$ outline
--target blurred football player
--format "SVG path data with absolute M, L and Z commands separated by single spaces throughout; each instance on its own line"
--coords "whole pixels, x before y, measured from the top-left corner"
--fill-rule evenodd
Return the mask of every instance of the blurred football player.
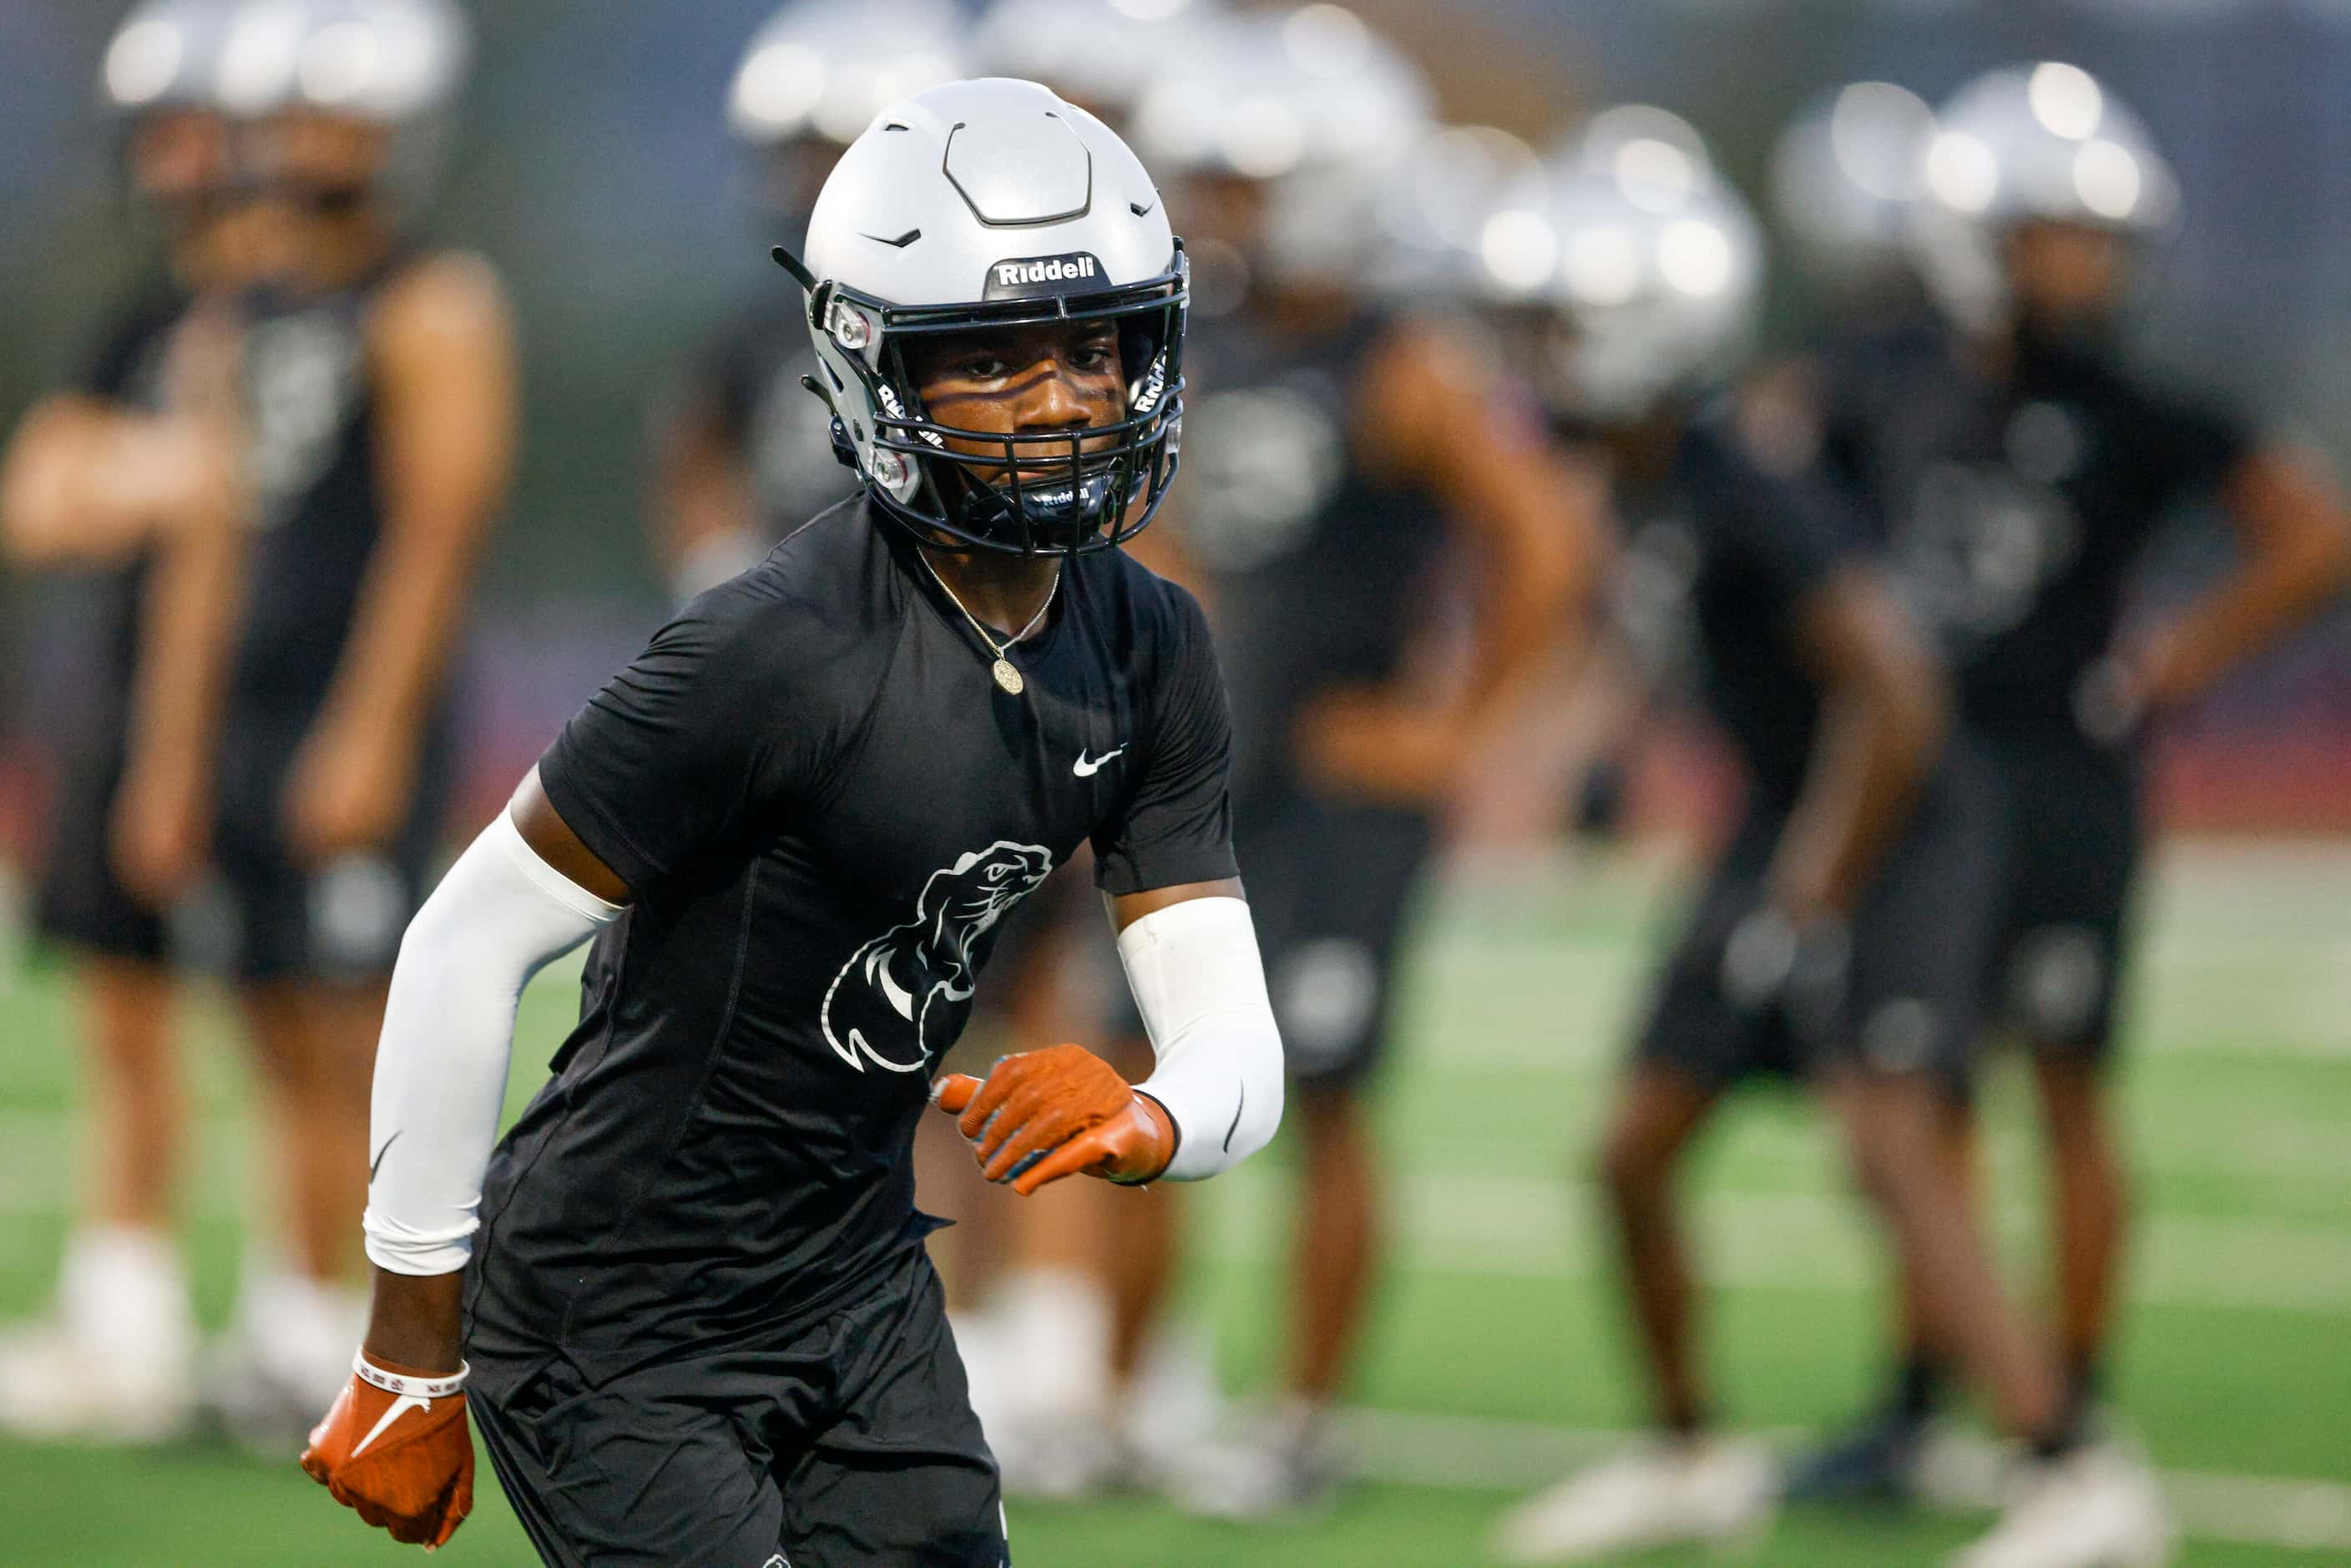
M 172 1043 L 165 914 L 193 885 L 209 853 L 214 753 L 225 666 L 214 629 L 230 613 L 244 503 L 235 451 L 234 342 L 215 299 L 244 283 L 254 263 L 253 227 L 231 199 L 231 138 L 214 88 L 230 0 L 151 0 L 124 19 L 104 57 L 101 98 L 116 120 L 124 176 L 139 221 L 161 232 L 163 265 L 109 328 L 95 363 L 78 388 L 47 397 L 25 416 L 0 467 L 0 542 L 16 563 L 80 571 L 96 688 L 62 737 L 57 813 L 40 880 L 37 926 L 67 947 L 86 1029 L 91 1179 L 66 1246 L 54 1321 L 0 1345 L 0 1424 L 23 1432 L 147 1438 L 170 1434 L 189 1413 L 195 1328 L 172 1228 L 187 1127 L 182 1082 Z
M 800 383 L 816 367 L 795 303 L 768 289 L 724 327 L 658 412 L 653 434 L 655 550 L 677 604 L 756 564 L 789 527 L 855 492 L 855 481 L 833 456 L 830 414 Z M 774 243 L 805 233 L 808 211 L 837 156 L 881 109 L 913 90 L 960 77 L 962 22 L 948 0 L 791 0 L 752 37 L 735 73 L 726 105 L 726 125 L 744 151 L 750 206 Z
M 369 1063 L 402 927 L 421 901 L 455 767 L 448 676 L 479 554 L 508 480 L 517 409 L 512 333 L 501 286 L 479 257 L 421 246 L 408 232 L 431 186 L 469 46 L 464 19 L 445 0 L 249 0 L 235 15 L 220 64 L 223 99 L 238 116 L 239 176 L 284 243 L 266 279 L 239 304 L 237 364 L 253 516 L 242 616 L 225 629 L 231 671 L 218 772 L 217 883 L 197 912 L 237 990 L 272 1133 L 271 1185 L 291 1211 L 276 1246 L 249 1245 L 235 1323 L 206 1378 L 206 1401 L 254 1444 L 290 1453 L 319 1404 L 348 1377 L 349 1343 L 364 1310 L 352 1288 L 351 1220 L 364 1207 Z
M 2118 333 L 2145 251 L 2177 222 L 2174 178 L 2137 117 L 2078 67 L 2052 62 L 1993 72 L 1968 85 L 1939 110 L 1914 229 L 1920 264 L 1953 327 L 1934 340 L 1907 339 L 1874 361 L 1856 357 L 1831 394 L 1824 451 L 1880 519 L 1913 599 L 1936 627 L 1958 672 L 1959 716 L 1997 762 L 2003 819 L 1997 852 L 2002 906 L 1991 970 L 2001 1028 L 2030 1049 L 2047 1138 L 2057 1331 L 2076 1412 L 2095 1399 L 2111 1336 L 2128 1212 L 2107 1078 L 2145 828 L 2140 783 L 2148 727 L 2333 600 L 2351 562 L 2351 537 L 2334 486 L 2310 454 L 2254 434 L 2200 399 L 2177 396 L 2130 367 Z M 1809 1477 L 1821 1493 L 1900 1489 L 1949 1354 L 1912 1281 L 1906 1368 L 1886 1413 Z M 2216 497 L 2240 545 L 2236 568 L 2192 600 L 2144 626 L 2124 623 L 2126 583 L 2160 523 L 2201 495 Z M 1982 1568 L 2057 1563 L 2094 1511 L 2079 1488 L 2094 1479 L 2057 1471 L 2022 1500 L 2001 1536 L 1969 1562 Z
M 1932 1286 L 1942 1329 L 2011 1434 L 2053 1465 L 2078 1450 L 2053 1356 L 2006 1302 L 1958 1174 L 1938 1164 L 1935 1127 L 1965 1093 L 1994 891 L 1980 862 L 1991 782 L 1978 759 L 1943 743 L 1947 700 L 1931 654 L 1866 546 L 1866 528 L 1820 484 L 1760 464 L 1707 391 L 1736 355 L 1761 276 L 1761 250 L 1752 221 L 1729 189 L 1584 172 L 1567 174 L 1548 204 L 1548 233 L 1526 227 L 1494 259 L 1552 312 L 1533 371 L 1565 434 L 1607 455 L 1618 508 L 1639 525 L 1629 554 L 1685 583 L 1709 706 L 1745 765 L 1746 807 L 1675 946 L 1615 1104 L 1599 1162 L 1656 1402 L 1656 1438 L 1624 1458 L 1570 1478 L 1505 1520 L 1497 1547 L 1514 1562 L 1618 1561 L 1625 1552 L 1675 1542 L 1734 1540 L 1770 1517 L 1774 1478 L 1760 1447 L 1719 1434 L 1694 1342 L 1694 1301 L 1673 1187 L 1682 1159 L 1729 1090 L 1758 1073 L 1810 1077 L 1841 1121 L 1853 1166 L 1903 1258 Z M 2131 1476 L 2113 1487 L 2148 1511 L 2152 1495 Z M 2113 1535 L 2086 1543 L 2084 1568 L 2117 1548 Z M 2086 1494 L 2119 1530 L 2120 1503 Z
M 1388 1040 L 1398 947 L 1443 806 L 1470 750 L 1507 716 L 1549 658 L 1583 566 L 1591 524 L 1531 421 L 1513 415 L 1489 365 L 1442 329 L 1372 307 L 1364 287 L 1374 259 L 1375 194 L 1386 163 L 1423 134 L 1426 92 L 1410 65 L 1347 11 L 1312 6 L 1234 18 L 1161 71 L 1137 113 L 1138 134 L 1186 183 L 1179 193 L 1229 312 L 1203 333 L 1195 365 L 1203 391 L 1187 423 L 1182 542 L 1202 569 L 1221 632 L 1237 720 L 1235 811 L 1300 1113 L 1290 1347 L 1280 1406 L 1245 1444 L 1207 1454 L 1178 1485 L 1187 1504 L 1219 1514 L 1255 1517 L 1322 1506 L 1343 1477 L 1329 1409 L 1343 1385 L 1379 1270 L 1382 1205 L 1364 1092 Z M 1457 549 L 1475 558 L 1479 595 L 1470 674 L 1452 700 L 1407 689 L 1403 654 L 1426 625 L 1425 589 L 1441 556 Z
M 957 1116 L 989 1176 L 1024 1194 L 1073 1174 L 1131 1183 L 1213 1176 L 1270 1139 L 1282 1109 L 1281 1051 L 1228 835 L 1228 727 L 1217 662 L 1197 605 L 1116 549 L 1152 519 L 1175 474 L 1185 315 L 1184 256 L 1144 166 L 1102 123 L 1033 84 L 998 78 L 941 85 L 891 105 L 841 156 L 813 208 L 804 258 L 777 253 L 804 291 L 820 387 L 863 493 L 810 519 L 757 566 L 696 599 L 578 714 L 410 925 L 377 1062 L 368 1250 L 377 1265 L 375 1304 L 355 1374 L 303 1461 L 336 1497 L 404 1541 L 444 1542 L 471 1503 L 470 1398 L 507 1494 L 547 1562 L 1002 1563 L 1008 1556 L 995 1467 L 973 1414 L 914 1205 L 911 1143 L 928 1098 Z M 979 1078 L 931 1071 L 962 1029 L 1002 919 L 1087 841 L 1157 1063 L 1138 1085 L 1077 1045 L 1014 1054 Z M 593 936 L 580 1019 L 549 1083 L 494 1153 L 517 995 L 533 970 Z

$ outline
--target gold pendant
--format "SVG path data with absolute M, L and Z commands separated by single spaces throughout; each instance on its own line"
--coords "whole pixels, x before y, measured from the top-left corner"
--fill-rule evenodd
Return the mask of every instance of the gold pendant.
M 992 666 L 992 674 L 996 683 L 1007 695 L 1019 695 L 1024 691 L 1025 683 L 1021 674 L 1007 658 L 998 655 Z

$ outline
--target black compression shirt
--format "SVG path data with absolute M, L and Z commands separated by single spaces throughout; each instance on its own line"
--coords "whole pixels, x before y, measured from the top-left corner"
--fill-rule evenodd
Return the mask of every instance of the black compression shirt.
M 1633 521 L 1628 551 L 1643 580 L 1667 600 L 1678 595 L 1690 620 L 1708 706 L 1741 754 L 1759 810 L 1783 811 L 1794 802 L 1809 763 L 1820 692 L 1797 651 L 1795 623 L 1800 604 L 1862 547 L 1862 529 L 1835 499 L 1817 487 L 1764 475 L 1716 419 L 1705 417 L 1686 432 L 1667 480 L 1649 493 L 1621 496 L 1618 503 Z
M 129 563 L 91 572 L 73 588 L 85 608 L 70 621 L 89 641 L 98 684 L 89 707 L 78 716 L 69 744 L 77 747 L 119 747 L 124 746 L 131 685 L 135 677 L 145 560 L 143 554 Z M 162 402 L 162 370 L 172 331 L 190 303 L 187 294 L 160 280 L 150 286 L 111 322 L 78 391 L 86 397 L 144 412 L 159 411 Z
M 1833 363 L 1826 458 L 1876 515 L 1905 589 L 1953 661 L 1964 716 L 1993 730 L 2053 737 L 2077 734 L 2084 677 L 2112 644 L 2131 572 L 2162 522 L 2185 502 L 2214 486 L 2248 452 L 2248 435 L 2228 418 L 2152 388 L 2109 350 L 2025 344 L 2007 376 L 1994 379 L 1965 365 L 1949 334 L 1914 325 L 1850 350 Z
M 1422 628 L 1431 570 L 1448 533 L 1442 509 L 1425 489 L 1376 476 L 1354 449 L 1353 408 L 1366 361 L 1389 327 L 1382 318 L 1364 314 L 1312 337 L 1275 336 L 1247 316 L 1198 333 L 1186 350 L 1187 372 L 1200 390 L 1186 394 L 1183 490 L 1176 505 L 1187 546 L 1209 572 L 1240 736 L 1239 789 L 1246 800 L 1290 784 L 1292 722 L 1303 703 L 1334 686 L 1381 682 L 1395 674 L 1412 636 Z
M 759 566 L 695 601 L 571 721 L 539 765 L 554 809 L 632 890 L 631 908 L 591 948 L 580 1023 L 554 1059 L 554 1075 L 494 1156 L 486 1185 L 470 1332 L 524 1345 L 554 1343 L 598 1377 L 684 1347 L 784 1331 L 853 1288 L 927 1228 L 914 1211 L 910 1145 L 933 1065 L 959 1032 L 1004 916 L 1082 842 L 1092 841 L 1098 883 L 1113 894 L 1233 876 L 1227 796 L 1228 727 L 1215 656 L 1193 599 L 1114 551 L 1068 565 L 1045 631 L 1010 653 L 1027 685 L 1017 697 L 996 688 L 987 653 L 904 538 L 855 501 L 832 509 L 787 539 Z

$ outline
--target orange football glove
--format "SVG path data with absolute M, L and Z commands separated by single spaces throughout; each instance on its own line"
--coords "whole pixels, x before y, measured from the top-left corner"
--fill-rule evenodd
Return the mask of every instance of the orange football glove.
M 354 1361 L 354 1376 L 311 1434 L 299 1463 L 340 1501 L 402 1542 L 436 1548 L 449 1540 L 472 1507 L 475 1458 L 462 1385 L 466 1373 L 426 1375 L 370 1362 L 363 1354 Z
M 1176 1133 L 1168 1114 L 1155 1101 L 1135 1090 L 1102 1059 L 1077 1045 L 1066 1044 L 998 1059 L 984 1081 L 963 1074 L 945 1074 L 933 1085 L 933 1103 L 959 1117 L 960 1131 L 973 1145 L 987 1180 L 1009 1183 L 1022 1197 L 1060 1177 L 1083 1173 L 1126 1184 L 1145 1183 L 1161 1174 L 1176 1153 Z

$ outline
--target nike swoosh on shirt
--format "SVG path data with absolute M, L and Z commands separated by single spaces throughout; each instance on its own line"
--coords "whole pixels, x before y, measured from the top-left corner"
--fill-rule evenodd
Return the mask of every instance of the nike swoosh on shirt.
M 1239 1084 L 1239 1092 L 1234 1118 L 1228 1127 L 1223 1142 L 1224 1152 L 1229 1152 L 1231 1141 L 1237 1130 L 1246 1102 L 1246 1082 Z
M 1122 755 L 1127 747 L 1123 746 L 1090 759 L 1083 749 L 1072 766 L 1072 772 L 1077 777 L 1083 778 L 1092 777 L 1105 764 Z
M 401 1134 L 401 1130 L 396 1130 L 386 1140 L 384 1144 L 377 1152 L 371 1161 L 370 1170 L 371 1185 L 389 1149 Z

